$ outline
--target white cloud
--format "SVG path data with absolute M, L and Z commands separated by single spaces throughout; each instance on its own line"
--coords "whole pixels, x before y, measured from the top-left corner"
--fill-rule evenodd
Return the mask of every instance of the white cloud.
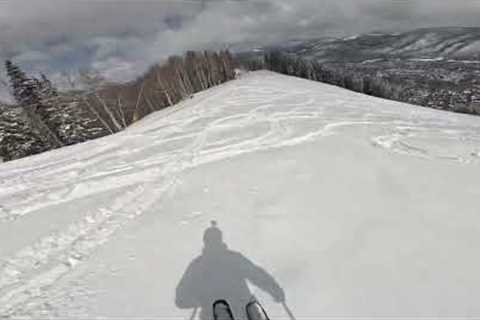
M 249 43 L 267 44 L 284 39 L 316 37 L 327 35 L 344 36 L 374 30 L 399 31 L 416 27 L 448 25 L 479 25 L 480 1 L 465 1 L 460 4 L 453 1 L 421 0 L 397 1 L 371 0 L 251 0 L 209 1 L 203 11 L 200 0 L 142 1 L 104 0 L 100 1 L 38 0 L 17 0 L 13 1 L 0 1 L 0 59 L 13 58 L 27 68 L 54 73 L 64 70 L 92 67 L 102 71 L 106 76 L 116 80 L 132 77 L 145 70 L 150 64 L 160 60 L 167 55 L 190 49 L 212 47 L 221 47 L 226 44 Z

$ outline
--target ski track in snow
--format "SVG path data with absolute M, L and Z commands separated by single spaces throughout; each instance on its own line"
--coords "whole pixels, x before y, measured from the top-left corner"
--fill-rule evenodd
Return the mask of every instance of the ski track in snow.
M 175 107 L 153 114 L 122 133 L 59 150 L 0 165 L 0 224 L 13 223 L 40 210 L 110 191 L 130 187 L 129 191 L 110 201 L 110 205 L 88 209 L 83 218 L 52 234 L 47 234 L 8 257 L 2 257 L 0 268 L 0 316 L 11 317 L 38 307 L 32 300 L 48 301 L 49 291 L 57 280 L 69 273 L 79 264 L 86 261 L 96 248 L 112 238 L 115 233 L 173 190 L 179 182 L 176 175 L 181 172 L 205 164 L 254 152 L 297 145 L 318 139 L 326 139 L 333 135 L 352 134 L 374 148 L 402 156 L 417 157 L 427 160 L 451 161 L 463 165 L 477 165 L 480 160 L 480 118 L 436 111 L 351 93 L 342 97 L 337 94 L 340 89 L 324 85 L 324 90 L 318 90 L 320 84 L 263 72 L 257 72 L 199 94 Z M 181 220 L 185 224 L 203 213 L 193 212 Z M 275 77 L 281 81 L 268 81 Z

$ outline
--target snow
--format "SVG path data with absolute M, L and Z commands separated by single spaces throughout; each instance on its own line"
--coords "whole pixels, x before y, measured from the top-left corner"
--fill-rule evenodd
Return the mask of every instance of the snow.
M 252 284 L 250 289 L 274 319 L 289 319 L 287 307 L 296 319 L 432 317 L 480 317 L 480 259 L 477 254 L 480 232 L 478 209 L 480 170 L 480 118 L 438 111 L 370 97 L 328 85 L 262 71 L 249 74 L 199 94 L 177 106 L 153 114 L 119 134 L 0 165 L 0 316 L 7 318 L 92 319 L 190 319 L 193 309 L 177 309 L 175 291 L 188 265 L 201 254 L 203 231 L 216 219 L 228 247 L 249 260 L 270 275 L 286 294 L 285 306 Z M 234 296 L 234 288 L 212 280 L 207 287 L 198 277 L 192 284 L 207 297 L 216 288 Z M 206 278 L 240 270 L 229 263 L 206 268 Z
M 409 59 L 409 61 L 420 62 L 439 62 L 444 60 L 444 57 L 438 57 L 434 58 L 417 58 Z
M 462 60 L 450 59 L 446 61 L 449 62 L 458 63 L 473 64 L 479 64 L 480 62 L 480 60 Z
M 385 60 L 382 58 L 377 58 L 375 59 L 370 59 L 362 61 L 361 64 L 367 64 L 374 63 Z
M 458 50 L 457 54 L 461 56 L 462 55 L 474 54 L 478 52 L 480 49 L 480 40 L 476 40 L 478 41 L 473 41 L 466 46 Z
M 359 39 L 358 38 L 361 36 L 358 34 L 350 36 L 349 36 L 342 39 L 343 41 L 347 41 Z

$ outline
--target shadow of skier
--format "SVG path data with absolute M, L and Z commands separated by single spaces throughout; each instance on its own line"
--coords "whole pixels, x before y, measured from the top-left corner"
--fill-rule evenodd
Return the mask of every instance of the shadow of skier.
M 187 268 L 176 289 L 175 303 L 179 309 L 201 308 L 200 320 L 213 320 L 212 308 L 214 301 L 225 299 L 230 305 L 235 319 L 246 319 L 245 307 L 252 299 L 252 294 L 247 285 L 247 281 L 271 295 L 276 302 L 283 303 L 286 297 L 283 290 L 272 276 L 263 269 L 252 262 L 240 253 L 230 250 L 224 242 L 222 232 L 213 220 L 212 226 L 206 229 L 203 236 L 204 246 L 202 254 L 193 260 Z

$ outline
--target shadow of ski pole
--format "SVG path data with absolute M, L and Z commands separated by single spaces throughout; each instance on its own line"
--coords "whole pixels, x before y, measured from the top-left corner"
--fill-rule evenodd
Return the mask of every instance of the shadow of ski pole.
M 288 315 L 290 319 L 291 320 L 296 320 L 296 319 L 292 312 L 286 303 L 287 302 L 282 302 L 282 305 L 285 311 Z
M 190 320 L 195 320 L 198 309 L 198 307 L 195 307 L 192 312 L 191 317 L 190 315 Z

